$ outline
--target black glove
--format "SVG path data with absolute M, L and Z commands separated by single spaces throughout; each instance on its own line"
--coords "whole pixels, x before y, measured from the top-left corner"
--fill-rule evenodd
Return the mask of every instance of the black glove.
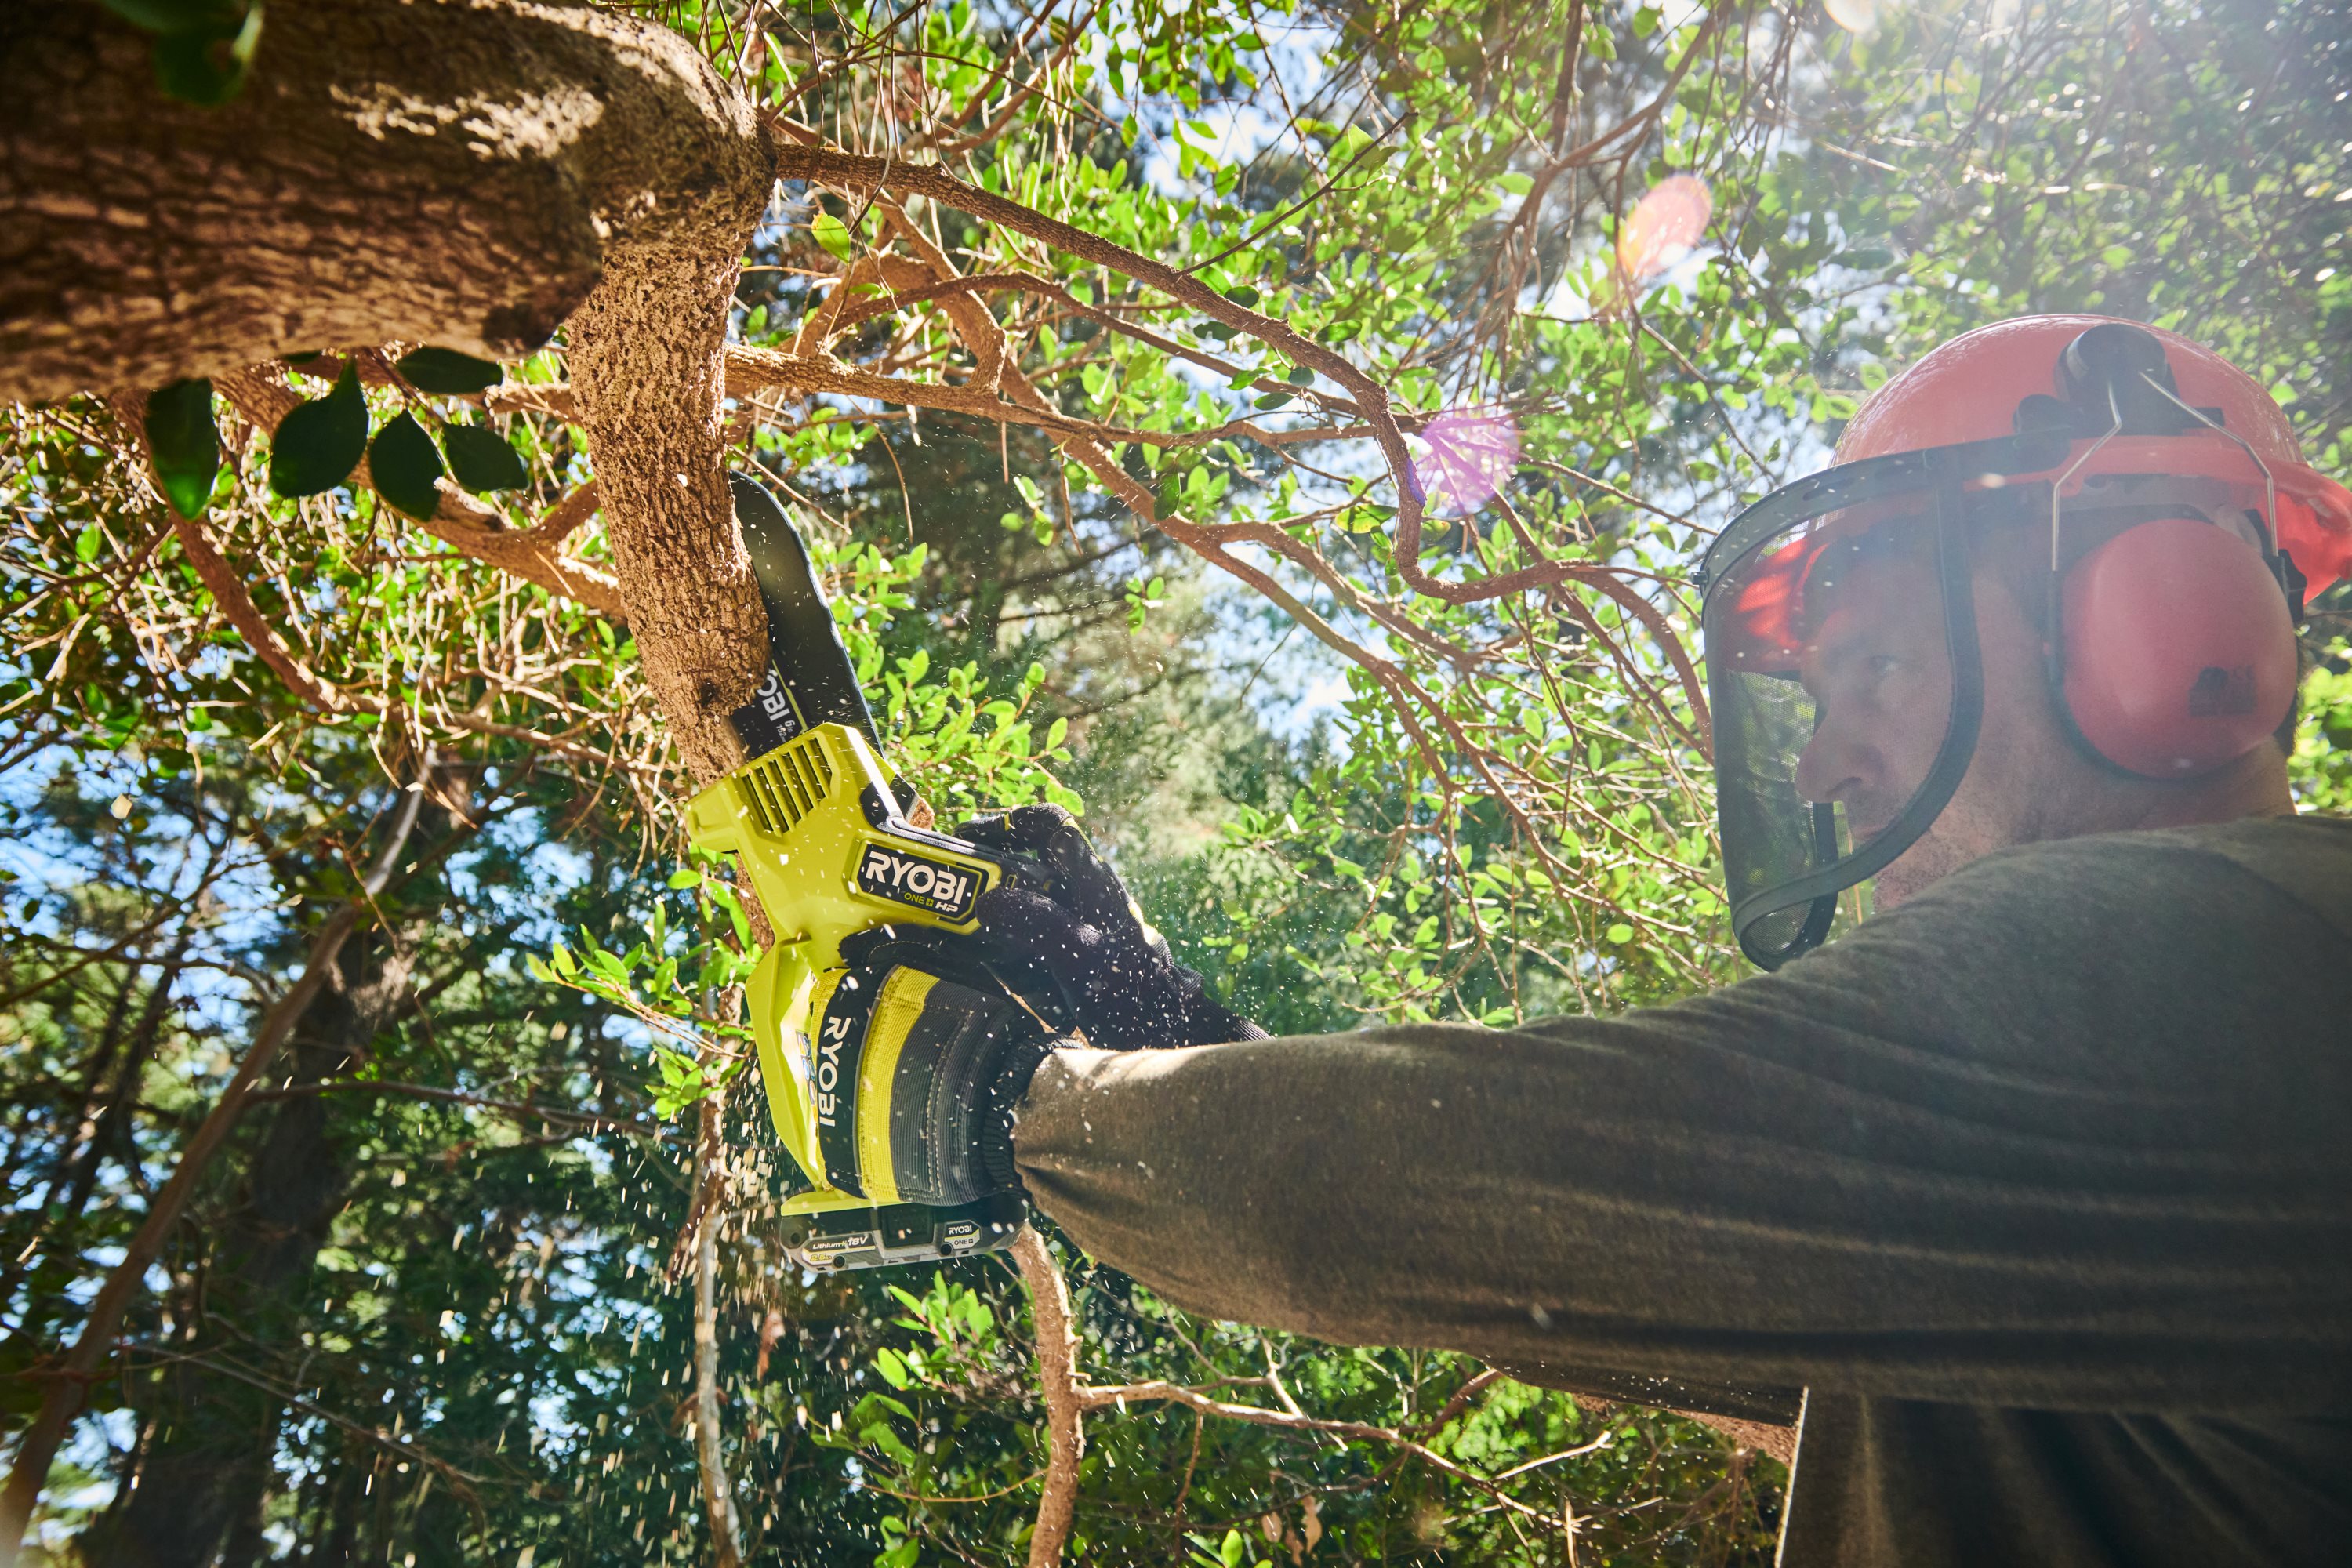
M 1019 1187 L 1011 1139 L 1012 1112 L 1035 1068 L 1061 1038 L 1056 1026 L 1000 983 L 971 942 L 931 931 L 912 938 L 879 929 L 850 939 L 842 945 L 848 970 L 814 1029 L 820 1143 L 829 1183 L 876 1202 L 954 1206 Z
M 1116 1049 L 1213 1044 L 1266 1037 L 1266 1031 L 1209 996 L 1200 974 L 1175 963 L 1164 939 L 1149 927 L 1118 876 L 1099 859 L 1068 812 L 1055 805 L 1034 805 L 962 824 L 959 835 L 984 848 L 1025 858 L 1044 871 L 1043 886 L 999 886 L 977 900 L 982 948 L 998 967 L 1034 966 L 1051 976 L 1089 1045 Z

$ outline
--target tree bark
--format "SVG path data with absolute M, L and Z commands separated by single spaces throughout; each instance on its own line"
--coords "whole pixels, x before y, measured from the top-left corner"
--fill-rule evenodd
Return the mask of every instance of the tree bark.
M 36 400 L 226 372 L 289 353 L 395 340 L 429 342 L 509 359 L 541 343 L 594 286 L 614 242 L 659 239 L 716 204 L 765 201 L 768 145 L 747 104 L 711 72 L 689 42 L 656 23 L 562 0 L 329 0 L 271 7 L 244 93 L 217 110 L 176 101 L 156 89 L 147 36 L 89 0 L 14 0 L 0 8 L 0 399 Z
M 568 323 L 568 356 L 578 422 L 585 433 L 629 619 L 646 680 L 694 775 L 705 783 L 743 760 L 726 716 L 750 699 L 766 662 L 766 616 L 736 527 L 726 472 L 721 416 L 729 313 L 742 252 L 767 202 L 770 186 L 761 184 L 731 209 L 717 205 L 669 233 L 667 244 L 614 247 L 597 290 Z
M 1031 1295 L 1040 1392 L 1047 1412 L 1047 1467 L 1026 1556 L 1027 1568 L 1058 1568 L 1071 1531 L 1085 1447 L 1076 1342 L 1066 1282 L 1047 1246 L 1034 1228 L 1024 1226 L 1013 1243 L 1011 1255 Z

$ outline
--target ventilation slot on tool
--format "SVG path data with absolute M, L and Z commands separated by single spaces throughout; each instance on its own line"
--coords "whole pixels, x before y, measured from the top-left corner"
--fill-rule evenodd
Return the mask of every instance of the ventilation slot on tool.
M 781 837 L 817 807 L 831 791 L 835 773 L 821 743 L 812 737 L 802 743 L 782 749 L 739 773 L 739 784 L 743 802 L 763 833 Z

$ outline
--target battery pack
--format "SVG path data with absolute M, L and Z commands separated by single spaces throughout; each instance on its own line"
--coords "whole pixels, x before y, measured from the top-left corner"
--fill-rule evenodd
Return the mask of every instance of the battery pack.
M 1018 1194 L 1007 1193 L 953 1208 L 907 1204 L 868 1208 L 845 1208 L 787 1216 L 782 1236 L 789 1257 L 799 1266 L 821 1272 L 929 1262 L 997 1250 L 1010 1245 L 1025 1218 L 1025 1205 Z

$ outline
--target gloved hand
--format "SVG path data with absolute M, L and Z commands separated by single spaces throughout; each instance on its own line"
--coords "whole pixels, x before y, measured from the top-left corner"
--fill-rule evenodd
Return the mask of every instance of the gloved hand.
M 831 1184 L 877 1202 L 955 1206 L 1017 1187 L 1011 1139 L 1012 1111 L 1037 1066 L 1058 1042 L 1055 1026 L 998 982 L 970 939 L 930 933 L 910 939 L 885 929 L 864 933 L 842 944 L 848 970 L 813 1031 L 819 1143 Z
M 1024 856 L 1045 869 L 1044 888 L 999 887 L 982 896 L 976 904 L 982 948 L 999 966 L 1033 965 L 1049 974 L 1064 994 L 1088 1045 L 1116 1049 L 1213 1044 L 1266 1037 L 1266 1031 L 1209 995 L 1200 974 L 1175 963 L 1163 938 L 1149 927 L 1118 877 L 1100 860 L 1069 813 L 1055 805 L 1034 805 L 962 824 L 959 836 L 986 848 Z

